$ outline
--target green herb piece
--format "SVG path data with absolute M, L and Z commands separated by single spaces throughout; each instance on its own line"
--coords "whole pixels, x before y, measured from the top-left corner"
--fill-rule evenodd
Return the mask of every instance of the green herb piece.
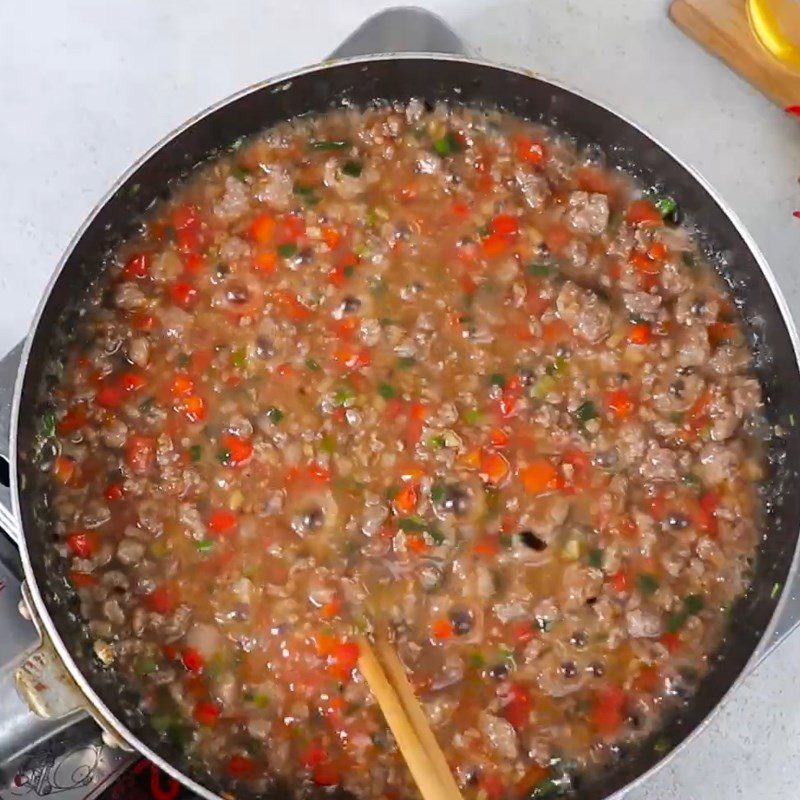
M 384 494 L 387 500 L 390 501 L 394 500 L 401 488 L 394 483 L 386 488 Z
M 342 166 L 341 170 L 344 175 L 351 177 L 358 178 L 362 173 L 363 166 L 362 166 L 361 162 L 353 160 L 347 160 Z
M 148 675 L 158 670 L 158 666 L 154 660 L 146 657 L 140 657 L 135 663 L 135 672 L 141 676 Z
M 776 581 L 773 585 L 770 596 L 772 600 L 773 599 L 777 598 L 780 593 L 781 589 L 781 583 Z
M 293 243 L 286 243 L 277 246 L 277 254 L 283 258 L 289 258 L 293 256 L 297 253 L 298 249 L 297 245 Z
M 437 483 L 433 484 L 430 490 L 430 496 L 431 500 L 435 503 L 439 503 L 443 500 L 445 496 L 446 490 L 444 484 Z
M 42 414 L 40 421 L 40 428 L 42 436 L 46 437 L 50 437 L 54 435 L 56 430 L 56 419 L 53 411 L 47 411 Z
M 472 425 L 478 424 L 481 418 L 481 414 L 479 410 L 470 408 L 462 410 L 461 414 L 462 418 L 467 424 Z
M 247 363 L 247 354 L 246 349 L 242 348 L 235 351 L 231 354 L 231 363 L 233 367 L 238 368 L 244 368 Z
M 445 541 L 445 536 L 439 528 L 435 526 L 431 526 L 426 529 L 427 535 L 431 538 L 435 545 L 442 545 Z
M 499 373 L 491 373 L 488 378 L 490 385 L 502 388 L 506 383 L 506 378 L 503 374 Z
M 580 405 L 575 411 L 575 415 L 579 422 L 584 423 L 596 418 L 598 414 L 595 404 L 591 400 L 587 400 Z
M 279 408 L 275 406 L 271 406 L 266 412 L 268 417 L 272 423 L 277 425 L 281 422 L 285 415 L 283 411 Z
M 683 607 L 687 614 L 692 615 L 697 615 L 702 611 L 705 605 L 704 598 L 698 594 L 692 594 L 684 598 Z
M 436 449 L 442 449 L 445 445 L 445 440 L 443 435 L 440 434 L 436 435 L 429 436 L 426 442 L 427 446 Z
M 408 532 L 422 532 L 428 530 L 428 525 L 426 521 L 417 515 L 400 518 L 398 521 L 398 527 L 402 530 Z
M 695 257 L 692 253 L 684 252 L 682 254 L 682 261 L 685 266 L 692 269 L 697 266 Z
M 202 457 L 202 449 L 201 445 L 196 444 L 189 447 L 189 452 L 190 458 L 192 462 L 196 463 L 200 461 Z
M 700 480 L 697 476 L 692 473 L 688 473 L 682 476 L 681 480 L 685 485 L 693 487 L 698 487 L 700 484 Z
M 268 707 L 270 702 L 268 695 L 261 693 L 253 695 L 252 702 L 256 707 L 260 709 L 264 709 Z
M 670 615 L 667 624 L 667 631 L 670 633 L 677 633 L 682 628 L 689 616 L 684 610 L 680 612 L 676 612 Z
M 238 165 L 234 165 L 231 169 L 231 175 L 239 181 L 244 182 L 249 173 L 246 169 Z
M 656 577 L 649 573 L 639 573 L 636 579 L 638 589 L 642 594 L 651 595 L 658 589 L 659 583 Z
M 347 140 L 312 140 L 308 142 L 309 149 L 314 150 L 323 151 L 340 150 L 346 147 L 351 143 Z
M 481 669 L 485 666 L 486 662 L 485 658 L 482 653 L 478 651 L 474 651 L 468 655 L 468 659 L 470 667 L 477 670 Z
M 551 778 L 546 778 L 539 781 L 534 787 L 529 797 L 529 800 L 545 800 L 559 796 L 562 792 L 560 787 Z
M 556 376 L 564 374 L 568 367 L 568 362 L 566 358 L 560 356 L 555 358 L 553 362 L 547 365 L 546 370 L 547 375 L 552 376 Z
M 230 459 L 231 454 L 229 449 L 224 449 L 217 452 L 216 457 L 218 461 L 222 464 L 227 464 Z
M 355 267 L 351 264 L 346 264 L 343 269 L 343 274 L 345 278 L 351 278 L 355 273 Z
M 213 550 L 215 544 L 214 540 L 208 539 L 204 539 L 196 542 L 196 549 L 200 552 L 208 552 Z
M 371 208 L 366 211 L 365 216 L 365 222 L 368 227 L 373 227 L 377 224 L 379 219 L 378 214 L 375 208 Z
M 550 276 L 552 270 L 549 265 L 541 263 L 530 263 L 526 269 L 529 276 L 543 278 Z
M 657 754 L 662 755 L 668 752 L 671 748 L 671 744 L 669 740 L 664 737 L 661 737 L 654 743 L 653 748 Z
M 415 364 L 415 359 L 412 357 L 399 357 L 397 360 L 397 367 L 401 369 L 407 369 L 411 367 Z
M 322 438 L 320 443 L 320 447 L 322 451 L 328 454 L 333 454 L 336 450 L 336 441 L 335 437 L 330 434 L 325 434 Z
M 355 394 L 349 385 L 342 385 L 335 393 L 333 398 L 334 404 L 340 407 L 348 405 L 354 398 Z
M 589 566 L 600 569 L 602 567 L 603 555 L 602 549 L 598 548 L 593 548 L 588 551 L 587 556 Z
M 396 390 L 389 383 L 381 382 L 378 386 L 378 391 L 381 397 L 387 400 L 394 398 L 396 395 Z
M 663 196 L 656 199 L 654 204 L 661 214 L 663 219 L 668 222 L 675 224 L 679 221 L 679 216 L 678 205 L 674 198 L 666 196 Z
M 312 371 L 317 372 L 321 370 L 320 364 L 313 358 L 310 357 L 305 360 L 306 367 Z
M 453 132 L 447 132 L 445 135 L 433 141 L 434 150 L 441 156 L 446 156 L 463 151 L 463 147 L 458 137 Z
M 294 184 L 293 193 L 312 205 L 319 201 L 319 199 L 316 195 L 315 187 L 297 182 Z

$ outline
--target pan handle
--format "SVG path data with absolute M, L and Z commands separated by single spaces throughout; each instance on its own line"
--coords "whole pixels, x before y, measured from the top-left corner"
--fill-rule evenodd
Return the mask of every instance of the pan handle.
M 19 525 L 12 509 L 10 482 L 11 424 L 14 389 L 24 343 L 22 341 L 0 360 L 0 528 L 8 534 L 14 542 L 18 542 L 20 533 Z
M 441 17 L 425 9 L 414 6 L 399 6 L 376 13 L 359 26 L 329 57 L 335 59 L 382 53 L 425 52 L 466 55 L 467 48 L 462 40 Z

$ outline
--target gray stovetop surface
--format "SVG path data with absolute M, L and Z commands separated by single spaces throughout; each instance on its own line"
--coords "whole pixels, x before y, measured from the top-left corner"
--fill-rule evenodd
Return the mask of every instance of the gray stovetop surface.
M 4 114 L 0 129 L 0 181 L 6 200 L 0 210 L 0 353 L 22 337 L 49 274 L 72 234 L 118 174 L 165 133 L 204 106 L 251 82 L 313 61 L 331 50 L 368 15 L 391 4 L 364 0 L 305 0 L 301 3 L 249 0 L 225 3 L 214 0 L 31 0 L 25 3 L 0 2 L 0 28 L 5 34 L 0 56 L 0 98 Z M 674 29 L 666 18 L 666 0 L 438 0 L 425 4 L 441 15 L 484 57 L 524 66 L 577 87 L 638 121 L 711 181 L 745 222 L 767 256 L 796 317 L 800 316 L 800 279 L 795 267 L 800 225 L 790 214 L 800 203 L 796 177 L 800 169 L 800 138 L 796 124 Z M 647 784 L 628 793 L 627 800 L 705 800 L 712 797 L 794 797 L 800 772 L 800 708 L 794 667 L 800 660 L 800 636 L 795 635 L 757 669 L 694 743 Z

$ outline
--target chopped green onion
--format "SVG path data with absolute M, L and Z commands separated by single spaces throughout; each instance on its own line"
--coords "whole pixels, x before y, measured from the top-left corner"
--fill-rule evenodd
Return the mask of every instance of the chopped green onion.
M 40 425 L 42 435 L 46 437 L 50 437 L 54 435 L 56 430 L 56 419 L 53 411 L 47 411 L 42 414 Z
M 655 752 L 661 755 L 665 754 L 671 749 L 671 745 L 668 739 L 661 737 L 654 743 L 653 748 Z
M 327 151 L 332 150 L 339 150 L 345 148 L 350 144 L 348 140 L 311 140 L 309 143 L 309 148 L 313 150 Z
M 596 568 L 602 568 L 603 557 L 603 553 L 602 549 L 598 548 L 593 548 L 588 551 L 587 556 L 589 566 Z
M 541 263 L 532 263 L 527 266 L 527 273 L 533 277 L 548 277 L 551 273 L 551 268 L 549 265 Z
M 234 165 L 231 169 L 231 175 L 238 180 L 244 182 L 249 173 L 246 169 L 238 165 Z
M 659 583 L 656 577 L 648 573 L 640 573 L 636 580 L 638 589 L 642 594 L 649 595 L 653 594 L 659 588 Z
M 461 415 L 465 422 L 470 425 L 474 425 L 478 423 L 481 418 L 481 412 L 477 409 L 469 408 L 462 411 Z
M 286 243 L 277 246 L 277 251 L 280 256 L 284 258 L 289 258 L 295 255 L 298 249 L 296 244 L 292 243 Z
M 700 485 L 700 480 L 697 476 L 692 473 L 688 473 L 683 475 L 681 479 L 685 485 L 695 487 Z
M 446 491 L 444 485 L 438 483 L 433 485 L 430 490 L 430 496 L 431 500 L 435 503 L 439 503 L 444 499 Z
M 142 657 L 135 662 L 135 670 L 138 675 L 148 675 L 158 670 L 158 666 L 153 659 Z
M 426 532 L 436 545 L 440 545 L 444 543 L 445 537 L 443 533 L 435 526 L 431 526 L 426 529 Z
M 396 497 L 400 490 L 398 486 L 393 484 L 386 488 L 384 495 L 388 501 L 392 501 Z
M 677 633 L 682 628 L 689 616 L 685 611 L 682 611 L 671 614 L 667 623 L 667 631 L 670 633 Z
M 585 423 L 597 417 L 598 413 L 594 403 L 590 400 L 587 400 L 578 407 L 575 412 L 575 416 L 581 423 Z
M 428 529 L 428 524 L 424 519 L 416 515 L 406 517 L 399 519 L 398 526 L 401 530 L 411 532 L 421 532 Z
M 662 196 L 655 200 L 655 205 L 661 214 L 664 220 L 676 224 L 679 220 L 679 216 L 678 205 L 674 198 L 666 196 Z
M 196 549 L 201 552 L 207 552 L 211 551 L 214 547 L 214 540 L 208 539 L 204 539 L 196 542 Z
M 694 255 L 687 252 L 682 252 L 682 261 L 684 265 L 690 268 L 696 268 L 696 260 Z
M 307 368 L 311 370 L 316 372 L 321 370 L 320 364 L 313 358 L 310 357 L 305 360 L 305 364 Z
M 314 187 L 306 184 L 299 183 L 295 183 L 293 189 L 294 194 L 300 197 L 311 205 L 315 205 L 319 200 Z
M 484 667 L 486 662 L 484 656 L 478 651 L 474 651 L 468 655 L 469 662 L 469 666 L 474 669 L 480 669 Z
M 197 444 L 190 446 L 189 451 L 190 458 L 192 462 L 200 462 L 202 455 L 202 447 Z
M 396 395 L 396 390 L 389 383 L 381 382 L 378 386 L 378 391 L 381 397 L 387 400 L 394 398 Z
M 451 132 L 447 132 L 445 135 L 438 139 L 434 140 L 433 145 L 435 150 L 439 155 L 444 156 L 459 152 L 463 149 L 461 142 L 457 136 Z
M 360 162 L 353 160 L 347 160 L 342 166 L 342 173 L 347 176 L 356 178 L 361 175 L 363 167 Z
M 231 456 L 230 450 L 226 449 L 218 451 L 216 457 L 219 462 L 223 464 L 227 464 Z
M 238 368 L 242 368 L 246 366 L 247 362 L 247 354 L 246 349 L 242 348 L 233 352 L 231 355 L 231 363 L 233 367 Z
M 273 424 L 279 424 L 285 415 L 283 411 L 279 408 L 275 406 L 271 406 L 266 412 L 268 417 Z
M 772 600 L 773 599 L 777 598 L 780 593 L 781 589 L 781 583 L 776 581 L 773 585 L 770 596 Z
M 704 598 L 698 594 L 692 594 L 684 598 L 683 607 L 687 614 L 692 615 L 697 615 L 702 611 L 705 605 Z
M 504 387 L 506 383 L 506 378 L 503 374 L 499 373 L 491 373 L 488 378 L 490 385 L 498 387 Z
M 330 434 L 325 434 L 322 438 L 320 445 L 322 451 L 329 454 L 333 454 L 336 449 L 336 441 L 335 437 Z
M 534 787 L 529 796 L 529 800 L 548 800 L 562 794 L 561 788 L 551 778 L 546 778 L 539 781 Z
M 343 274 L 345 278 L 349 278 L 353 276 L 355 272 L 355 267 L 351 264 L 346 264 L 343 269 Z
M 376 225 L 378 221 L 378 214 L 374 208 L 371 208 L 366 211 L 365 216 L 365 222 L 367 226 L 372 227 Z
M 430 447 L 436 449 L 442 449 L 445 445 L 445 440 L 443 435 L 433 435 L 428 438 L 426 444 Z
M 334 395 L 334 403 L 338 406 L 345 406 L 356 396 L 349 386 L 345 385 L 338 389 Z
M 412 357 L 399 357 L 397 360 L 397 364 L 398 368 L 402 369 L 406 369 L 412 367 L 416 360 Z
M 537 381 L 533 388 L 533 394 L 536 399 L 543 399 L 557 388 L 557 383 L 554 377 L 548 375 L 543 377 Z

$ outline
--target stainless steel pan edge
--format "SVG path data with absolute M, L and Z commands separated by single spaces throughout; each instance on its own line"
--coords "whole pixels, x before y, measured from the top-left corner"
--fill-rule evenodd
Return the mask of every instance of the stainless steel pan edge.
M 34 334 L 53 285 L 63 269 L 75 245 L 92 222 L 98 212 L 138 167 L 168 142 L 194 123 L 234 100 L 264 89 L 279 91 L 297 77 L 325 70 L 326 65 L 315 65 L 250 87 L 216 104 L 188 121 L 154 147 L 122 176 L 98 205 L 73 239 L 57 268 L 40 302 L 22 352 L 16 383 L 11 417 L 9 459 L 11 470 L 11 498 L 13 519 L 21 519 L 18 489 L 17 453 L 16 444 L 22 386 Z M 62 640 L 50 618 L 34 574 L 24 535 L 20 535 L 19 542 L 22 561 L 35 611 L 74 680 L 91 704 L 94 713 L 123 739 L 201 796 L 212 800 L 218 796 L 184 774 L 146 746 L 123 725 L 100 699 L 78 669 L 68 648 Z M 789 579 L 761 641 L 738 678 L 734 680 L 725 695 L 726 700 L 741 682 L 746 674 L 796 622 L 798 609 L 789 607 L 796 596 L 795 587 L 799 555 L 795 551 L 789 573 Z M 797 333 L 778 285 L 765 260 L 750 236 L 732 211 L 696 170 L 689 167 L 689 171 L 711 196 L 728 217 L 750 249 L 773 293 L 792 343 L 795 361 L 800 357 Z M 670 760 L 706 726 L 711 717 L 719 709 L 719 705 L 667 756 L 610 797 L 621 798 L 629 788 L 642 782 L 655 770 Z M 483 66 L 499 66 L 477 59 L 428 53 L 402 54 L 436 61 L 454 61 Z M 346 59 L 337 63 L 356 63 L 395 59 L 396 53 L 365 58 Z M 509 72 L 526 76 L 529 72 L 511 67 L 501 67 Z M 656 139 L 629 120 L 622 119 L 657 143 Z M 548 80 L 553 86 L 580 94 L 558 82 Z M 595 100 L 591 100 L 616 116 L 621 116 Z

